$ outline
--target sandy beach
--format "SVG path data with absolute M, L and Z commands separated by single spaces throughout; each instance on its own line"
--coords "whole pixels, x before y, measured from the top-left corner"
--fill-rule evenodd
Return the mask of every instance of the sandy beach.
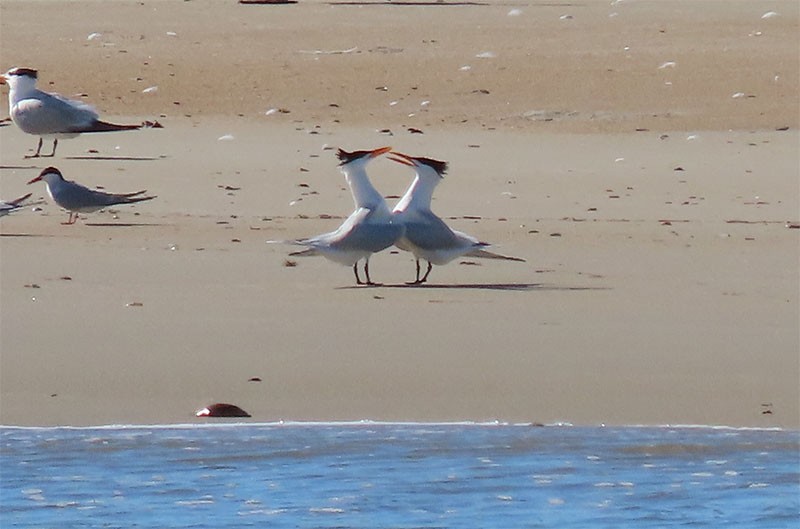
M 0 4 L 0 71 L 20 65 L 39 69 L 39 87 L 90 102 L 111 122 L 159 121 L 164 128 L 61 140 L 55 158 L 26 159 L 38 142 L 12 125 L 0 127 L 0 197 L 7 200 L 31 191 L 42 204 L 0 219 L 0 425 L 85 425 L 195 422 L 194 411 L 214 402 L 234 402 L 260 422 L 281 420 L 496 421 L 588 424 L 698 424 L 800 428 L 800 60 L 800 9 L 795 1 L 682 1 L 422 3 L 413 6 L 379 2 L 248 5 L 210 0 L 148 2 L 10 1 Z M 394 249 L 374 256 L 369 267 L 380 287 L 355 287 L 351 270 L 321 258 L 290 259 L 291 246 L 265 243 L 333 231 L 352 210 L 352 199 L 338 168 L 334 150 L 384 147 L 449 161 L 450 170 L 434 196 L 433 207 L 452 226 L 493 244 L 493 250 L 526 259 L 524 263 L 463 258 L 433 270 L 428 285 L 409 287 L 415 266 L 411 255 Z M 148 190 L 157 200 L 87 215 L 70 227 L 41 184 L 25 184 L 50 164 L 84 185 L 112 191 Z M 392 205 L 413 179 L 412 170 L 381 157 L 369 167 L 374 182 Z

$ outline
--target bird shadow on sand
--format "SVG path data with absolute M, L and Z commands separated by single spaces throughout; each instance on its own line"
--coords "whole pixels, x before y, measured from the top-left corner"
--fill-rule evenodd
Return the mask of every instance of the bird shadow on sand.
M 554 285 L 539 283 L 464 283 L 442 284 L 410 284 L 402 283 L 400 284 L 353 285 L 344 287 L 337 287 L 341 289 L 388 288 L 397 289 L 415 289 L 438 290 L 480 290 L 503 291 L 578 291 L 607 290 L 607 288 L 601 287 L 583 287 Z
M 108 222 L 109 223 L 99 222 L 84 222 L 83 224 L 84 226 L 97 227 L 126 228 L 124 227 L 156 227 L 163 226 L 166 224 L 156 223 L 150 223 L 142 222 L 138 223 L 132 222 L 126 223 L 122 222 L 118 223 L 114 223 Z
M 489 2 L 469 1 L 460 0 L 456 1 L 447 0 L 437 1 L 429 1 L 421 0 L 417 1 L 411 0 L 401 1 L 376 1 L 354 0 L 342 0 L 327 2 L 331 5 L 352 5 L 356 6 L 367 5 L 382 5 L 405 6 L 489 6 Z
M 33 238 L 38 237 L 53 237 L 53 235 L 47 234 L 22 233 L 10 233 L 0 232 L 0 237 L 18 237 L 20 238 L 25 237 L 29 237 Z
M 81 155 L 77 156 L 66 156 L 65 159 L 74 160 L 83 160 L 106 161 L 156 161 L 162 159 L 161 157 L 152 157 L 120 156 L 88 156 Z
M 41 168 L 34 165 L 0 165 L 0 170 L 28 170 L 26 169 L 33 170 L 39 169 Z

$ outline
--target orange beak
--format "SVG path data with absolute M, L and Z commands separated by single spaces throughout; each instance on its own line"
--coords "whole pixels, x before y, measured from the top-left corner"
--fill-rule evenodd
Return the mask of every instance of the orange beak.
M 5 76 L 4 75 L 0 75 L 0 84 L 6 84 Z
M 411 157 L 405 154 L 397 152 L 392 152 L 392 155 L 388 158 L 391 160 L 408 166 L 415 167 Z
M 41 175 L 40 175 L 36 177 L 27 182 L 27 186 L 31 184 L 42 180 Z
M 386 147 L 382 147 L 371 151 L 370 158 L 374 158 L 389 152 L 393 149 L 387 145 Z

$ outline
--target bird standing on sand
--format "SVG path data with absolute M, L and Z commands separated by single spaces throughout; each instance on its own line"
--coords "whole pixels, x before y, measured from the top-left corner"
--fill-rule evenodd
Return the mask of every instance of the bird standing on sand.
M 0 84 L 5 83 L 9 84 L 9 113 L 12 120 L 23 132 L 40 137 L 35 155 L 25 155 L 26 159 L 42 156 L 54 156 L 59 138 L 73 138 L 82 133 L 107 132 L 140 129 L 143 125 L 121 125 L 105 122 L 98 119 L 98 114 L 92 106 L 82 102 L 68 99 L 58 94 L 45 92 L 36 88 L 38 74 L 36 70 L 17 67 L 6 72 L 0 79 Z M 44 138 L 53 139 L 53 149 L 50 155 L 40 155 Z
M 392 211 L 395 221 L 405 227 L 404 236 L 394 244 L 401 249 L 413 253 L 416 260 L 416 279 L 409 284 L 420 284 L 426 282 L 434 264 L 443 265 L 461 256 L 518 261 L 524 262 L 524 259 L 506 256 L 490 252 L 484 249 L 489 245 L 461 232 L 453 230 L 439 217 L 431 211 L 431 200 L 435 188 L 445 175 L 448 166 L 446 162 L 423 157 L 412 157 L 401 153 L 393 152 L 390 160 L 413 167 L 416 175 L 411 185 Z M 420 259 L 427 260 L 427 272 L 420 278 Z
M 28 205 L 23 203 L 33 194 L 29 193 L 25 195 L 14 200 L 8 201 L 0 201 L 0 217 L 5 216 Z
M 403 227 L 395 222 L 383 196 L 373 187 L 366 172 L 366 165 L 375 158 L 390 151 L 390 146 L 373 150 L 348 152 L 339 148 L 337 156 L 340 161 L 340 169 L 344 175 L 352 193 L 356 209 L 337 230 L 310 238 L 290 241 L 294 244 L 307 246 L 307 250 L 291 253 L 290 256 L 306 256 L 321 255 L 335 262 L 353 267 L 357 284 L 375 285 L 370 278 L 369 269 L 370 256 L 394 244 L 403 235 Z M 366 281 L 362 282 L 358 272 L 358 261 L 365 259 L 364 269 Z
M 28 185 L 39 181 L 45 181 L 48 194 L 55 203 L 69 212 L 69 220 L 63 224 L 74 224 L 78 217 L 78 213 L 94 212 L 109 206 L 128 204 L 154 199 L 156 196 L 142 196 L 147 190 L 121 194 L 112 194 L 90 189 L 72 181 L 65 180 L 60 171 L 54 167 L 47 167 L 37 177 L 29 181 Z

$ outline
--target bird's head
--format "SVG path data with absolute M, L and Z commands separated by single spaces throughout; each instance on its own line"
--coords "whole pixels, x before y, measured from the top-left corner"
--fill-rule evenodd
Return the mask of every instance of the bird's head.
M 420 176 L 434 176 L 441 180 L 446 173 L 448 168 L 447 162 L 424 157 L 414 157 L 398 152 L 391 152 L 390 160 L 415 168 Z
M 35 87 L 38 77 L 38 73 L 35 69 L 20 67 L 15 67 L 0 76 L 0 84 L 8 84 L 13 89 L 25 86 Z
M 63 180 L 63 176 L 60 171 L 56 168 L 51 166 L 46 168 L 36 177 L 30 180 L 27 184 L 29 185 L 36 182 L 43 181 L 48 184 L 50 184 L 56 181 Z
M 391 151 L 391 147 L 383 147 L 373 150 L 365 150 L 349 152 L 339 148 L 337 152 L 337 157 L 340 161 L 339 165 L 342 167 L 352 164 L 360 164 L 364 165 L 373 159 L 381 155 Z

